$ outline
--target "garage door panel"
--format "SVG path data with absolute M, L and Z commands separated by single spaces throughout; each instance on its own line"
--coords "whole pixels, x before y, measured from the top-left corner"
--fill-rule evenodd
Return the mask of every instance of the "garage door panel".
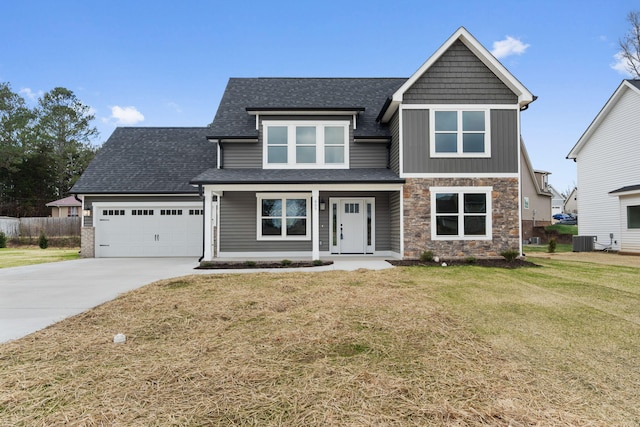
M 198 256 L 202 254 L 203 219 L 201 205 L 188 204 L 177 206 L 175 204 L 170 207 L 159 205 L 147 205 L 122 207 L 96 208 L 96 257 L 146 257 L 179 256 Z

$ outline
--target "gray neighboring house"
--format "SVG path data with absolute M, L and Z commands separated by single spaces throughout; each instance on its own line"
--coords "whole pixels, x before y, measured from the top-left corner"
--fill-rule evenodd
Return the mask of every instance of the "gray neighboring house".
M 522 199 L 522 236 L 525 241 L 531 241 L 531 237 L 536 237 L 534 231 L 535 227 L 551 225 L 552 221 L 552 195 L 548 181 L 549 172 L 534 169 L 524 143 L 521 139 L 521 177 Z
M 410 78 L 230 78 L 210 128 L 186 129 L 163 129 L 118 128 L 71 192 L 82 196 L 93 216 L 85 217 L 82 254 L 100 256 L 200 256 L 205 260 L 234 257 L 248 259 L 260 257 L 290 258 L 369 254 L 414 259 L 427 249 L 442 257 L 492 257 L 507 249 L 522 249 L 520 174 L 520 113 L 536 98 L 464 28 L 458 29 Z

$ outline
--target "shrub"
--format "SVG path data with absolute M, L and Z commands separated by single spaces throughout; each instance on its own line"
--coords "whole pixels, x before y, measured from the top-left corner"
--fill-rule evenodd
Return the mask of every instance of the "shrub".
M 500 255 L 504 257 L 507 262 L 512 262 L 520 255 L 519 251 L 514 249 L 509 249 L 511 250 L 506 250 L 500 253 Z
M 281 262 L 281 265 L 284 266 L 290 266 L 292 263 L 292 261 L 287 259 L 283 259 Z
M 245 263 L 247 267 L 254 267 L 256 266 L 256 262 L 254 261 L 246 261 Z
M 44 233 L 42 233 L 39 238 L 39 246 L 41 249 L 45 249 L 48 248 L 49 245 L 48 240 Z
M 465 258 L 465 262 L 468 264 L 476 264 L 477 260 L 474 256 L 469 256 Z
M 556 247 L 557 243 L 555 238 L 551 238 L 548 243 L 548 251 L 549 253 L 553 253 L 556 251 Z
M 316 266 L 321 266 L 323 265 L 323 261 L 319 259 L 315 259 L 317 260 L 313 260 L 313 265 Z
M 0 232 L 0 248 L 6 248 L 7 246 L 7 237 L 5 233 L 4 232 Z
M 432 251 L 428 250 L 430 251 L 424 250 L 420 256 L 420 261 L 423 262 L 431 262 L 434 260 L 434 256 Z

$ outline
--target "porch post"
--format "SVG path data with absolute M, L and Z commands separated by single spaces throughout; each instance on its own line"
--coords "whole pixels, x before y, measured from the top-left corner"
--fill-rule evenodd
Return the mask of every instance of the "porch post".
M 317 190 L 312 190 L 312 260 L 320 259 L 319 228 L 319 190 L 315 189 Z
M 204 206 L 204 231 L 204 260 L 209 261 L 213 260 L 212 243 L 212 220 L 214 216 L 212 210 L 213 206 L 212 201 L 212 192 L 205 187 L 204 195 L 205 199 Z

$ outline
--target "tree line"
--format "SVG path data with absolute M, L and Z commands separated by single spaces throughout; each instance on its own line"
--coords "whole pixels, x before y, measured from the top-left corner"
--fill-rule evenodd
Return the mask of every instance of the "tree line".
M 90 142 L 98 135 L 97 128 L 91 124 L 95 117 L 89 106 L 83 104 L 72 91 L 62 87 L 57 87 L 41 96 L 34 107 L 29 107 L 23 97 L 13 91 L 9 83 L 0 82 L 0 216 L 24 217 L 29 216 L 48 216 L 50 209 L 44 204 L 67 196 L 70 189 L 96 154 L 98 148 Z

